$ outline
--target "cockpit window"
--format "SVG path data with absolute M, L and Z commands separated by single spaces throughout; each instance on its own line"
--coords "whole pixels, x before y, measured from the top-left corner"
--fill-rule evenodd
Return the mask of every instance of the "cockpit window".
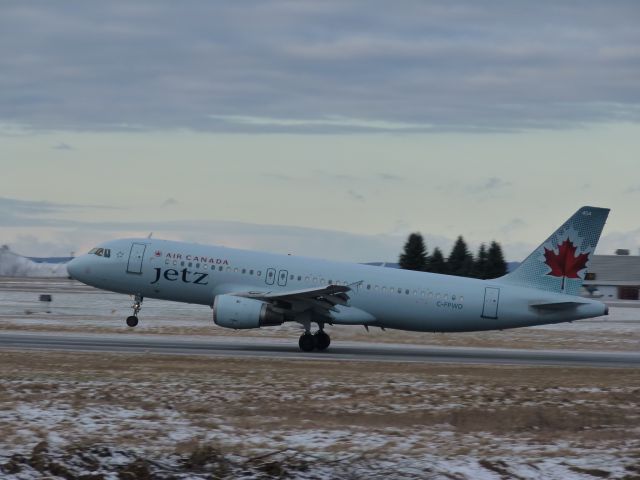
M 89 254 L 93 254 L 98 256 L 102 256 L 108 258 L 110 257 L 110 253 L 111 253 L 110 249 L 100 248 L 93 248 L 87 253 Z

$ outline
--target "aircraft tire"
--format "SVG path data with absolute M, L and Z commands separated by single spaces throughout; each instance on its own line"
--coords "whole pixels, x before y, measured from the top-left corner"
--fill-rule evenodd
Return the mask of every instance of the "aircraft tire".
M 317 350 L 322 351 L 326 350 L 329 346 L 331 342 L 330 336 L 325 332 L 323 331 L 319 331 L 314 334 L 316 346 Z
M 305 333 L 300 336 L 299 342 L 299 346 L 301 350 L 305 352 L 309 352 L 313 351 L 316 347 L 316 341 L 313 335 L 309 333 Z
M 129 327 L 133 327 L 137 326 L 138 322 L 138 317 L 136 316 L 130 316 L 126 318 L 126 323 Z

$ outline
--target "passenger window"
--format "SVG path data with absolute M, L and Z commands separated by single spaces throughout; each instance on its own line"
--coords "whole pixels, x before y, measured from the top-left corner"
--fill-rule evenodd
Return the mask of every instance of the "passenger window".
M 183 261 L 181 261 L 181 266 L 185 267 L 183 266 L 185 266 L 185 262 Z
M 297 278 L 298 281 L 301 281 L 302 280 L 302 276 L 299 275 Z
M 367 286 L 367 290 L 370 290 L 371 288 L 371 284 L 368 284 Z
M 257 271 L 257 276 L 260 277 L 261 275 L 261 271 Z
M 464 297 L 462 296 L 459 297 L 459 301 L 461 304 L 464 300 Z
M 223 266 L 220 266 L 219 269 L 220 272 L 224 271 L 223 270 Z
M 398 288 L 398 293 L 401 294 L 402 294 L 402 289 L 400 288 Z
M 200 263 L 196 263 L 196 268 L 200 268 Z
M 250 275 L 253 275 L 254 273 L 253 269 L 250 269 L 249 272 Z
M 410 294 L 410 290 L 408 289 L 406 289 L 405 292 L 406 295 L 409 295 Z
M 386 293 L 386 287 L 383 286 L 382 289 L 382 293 Z
M 295 277 L 292 273 L 290 276 L 290 280 L 294 280 Z

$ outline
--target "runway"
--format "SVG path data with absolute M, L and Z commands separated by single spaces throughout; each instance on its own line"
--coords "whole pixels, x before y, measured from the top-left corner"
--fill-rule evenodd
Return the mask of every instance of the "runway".
M 154 336 L 55 335 L 6 333 L 0 333 L 0 349 L 27 350 L 31 349 L 79 352 L 106 352 L 136 354 L 140 353 L 289 359 L 344 361 L 408 362 L 433 363 L 513 365 L 581 366 L 586 367 L 640 367 L 640 353 L 540 350 L 447 347 L 438 347 L 392 344 L 379 344 L 356 342 L 334 342 L 327 352 L 302 353 L 298 350 L 296 338 L 286 343 L 278 339 L 245 339 L 221 337 L 191 339 Z

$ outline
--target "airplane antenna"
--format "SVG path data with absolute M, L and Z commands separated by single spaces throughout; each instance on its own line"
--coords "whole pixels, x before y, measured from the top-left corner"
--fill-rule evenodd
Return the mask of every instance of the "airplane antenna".
M 147 238 L 150 239 L 152 238 L 153 232 L 150 232 Z

